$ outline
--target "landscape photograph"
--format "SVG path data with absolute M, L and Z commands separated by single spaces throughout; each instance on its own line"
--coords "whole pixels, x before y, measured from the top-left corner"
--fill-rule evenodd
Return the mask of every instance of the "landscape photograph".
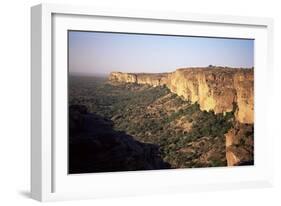
M 68 174 L 157 170 L 220 167 L 249 166 L 254 165 L 254 39 L 248 39 L 213 37 L 147 34 L 68 30 Z

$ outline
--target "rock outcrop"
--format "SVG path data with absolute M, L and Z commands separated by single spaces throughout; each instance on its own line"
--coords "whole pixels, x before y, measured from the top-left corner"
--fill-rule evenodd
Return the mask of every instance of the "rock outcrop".
M 110 82 L 146 84 L 154 86 L 166 86 L 174 93 L 193 103 L 197 102 L 200 106 L 200 109 L 204 111 L 214 111 L 215 114 L 235 111 L 235 118 L 236 124 L 225 134 L 226 140 L 226 157 L 228 166 L 241 165 L 249 165 L 253 164 L 253 135 L 254 113 L 254 73 L 253 69 L 240 68 L 208 67 L 206 68 L 182 68 L 170 73 L 160 73 L 156 74 L 150 73 L 132 73 L 112 72 L 109 77 Z
M 254 144 L 253 129 L 254 131 L 253 125 L 236 123 L 233 128 L 232 128 L 225 134 L 226 142 L 226 157 L 228 165 L 228 166 L 245 165 L 253 165 L 254 159 Z
M 168 73 L 153 74 L 145 73 L 130 73 L 112 72 L 108 80 L 112 81 L 128 83 L 147 84 L 155 86 L 165 85 L 174 93 L 193 103 L 197 102 L 200 106 L 200 109 L 208 111 L 212 110 L 216 113 L 223 113 L 235 110 L 235 117 L 238 122 L 243 123 L 252 124 L 254 121 L 254 117 L 253 113 L 254 108 L 253 91 L 254 87 L 253 82 L 253 69 L 244 69 L 224 68 L 218 67 L 220 68 L 194 68 L 178 69 L 174 72 Z

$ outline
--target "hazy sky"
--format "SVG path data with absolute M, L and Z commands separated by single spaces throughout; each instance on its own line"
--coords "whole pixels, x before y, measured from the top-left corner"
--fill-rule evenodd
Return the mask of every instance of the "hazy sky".
M 167 72 L 175 70 L 176 68 L 189 67 L 195 67 L 213 65 L 235 67 L 252 67 L 254 64 L 254 40 L 236 39 L 214 38 L 179 36 L 144 35 L 96 32 L 85 32 L 69 31 L 69 69 L 70 73 L 90 74 L 98 74 L 102 75 L 107 74 L 113 71 L 132 72 Z

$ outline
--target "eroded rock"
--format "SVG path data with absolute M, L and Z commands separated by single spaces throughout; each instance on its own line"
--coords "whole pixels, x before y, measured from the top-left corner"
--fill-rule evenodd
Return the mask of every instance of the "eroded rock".
M 233 128 L 232 128 L 225 134 L 226 142 L 226 157 L 228 165 L 228 166 L 243 165 L 253 165 L 254 161 L 254 144 L 253 129 L 254 131 L 253 125 L 246 124 L 236 123 Z
M 129 83 L 146 84 L 156 86 L 165 85 L 174 93 L 193 103 L 198 102 L 201 110 L 211 111 L 212 110 L 216 113 L 224 113 L 236 110 L 235 117 L 238 122 L 250 124 L 254 121 L 253 85 L 253 69 L 238 69 L 217 67 L 219 68 L 190 68 L 178 69 L 174 72 L 157 74 L 131 73 L 114 72 L 110 74 L 109 80 L 111 81 Z

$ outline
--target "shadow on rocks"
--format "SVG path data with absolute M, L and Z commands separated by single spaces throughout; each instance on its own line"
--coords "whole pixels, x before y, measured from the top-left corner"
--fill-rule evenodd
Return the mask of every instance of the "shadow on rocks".
M 89 113 L 86 106 L 82 105 L 71 105 L 69 108 L 69 174 L 82 173 L 107 172 L 122 171 L 153 170 L 170 168 L 170 165 L 162 160 L 159 151 L 159 146 L 152 144 L 143 143 L 136 140 L 131 136 L 123 132 L 113 130 L 113 122 L 98 115 L 93 113 Z

